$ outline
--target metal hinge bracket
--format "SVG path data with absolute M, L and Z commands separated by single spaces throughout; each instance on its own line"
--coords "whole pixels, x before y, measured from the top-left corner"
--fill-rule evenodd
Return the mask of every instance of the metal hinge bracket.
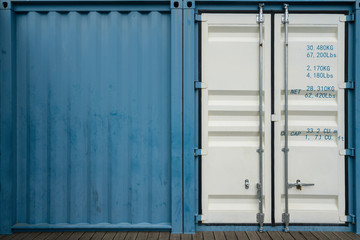
M 259 10 L 260 8 L 259 14 L 257 16 L 257 23 L 264 23 L 264 17 L 263 13 L 264 3 L 260 3 L 259 6 Z
M 354 157 L 355 155 L 355 149 L 353 148 L 348 148 L 350 149 L 346 149 L 340 150 L 340 155 L 343 156 L 349 156 Z
M 256 216 L 256 221 L 259 223 L 264 223 L 264 213 L 257 213 Z
M 197 81 L 195 81 L 194 84 L 194 88 L 197 89 L 206 89 L 207 88 L 207 84 L 203 82 Z
M 347 81 L 349 82 L 345 82 L 341 84 L 339 84 L 339 88 L 342 89 L 355 89 L 355 82 L 353 81 Z
M 195 22 L 206 22 L 206 18 L 205 20 L 204 17 L 200 14 L 195 14 L 195 18 L 194 16 Z
M 280 119 L 278 115 L 274 114 L 272 114 L 271 117 L 271 121 L 276 122 L 280 121 Z
M 202 221 L 206 220 L 206 216 L 204 215 L 199 214 L 195 214 L 195 223 L 200 222 L 204 222 Z
M 288 23 L 289 23 L 290 18 L 289 15 L 288 9 L 289 5 L 288 4 L 284 4 L 285 13 L 282 17 L 282 22 L 283 24 Z
M 353 12 L 352 14 L 344 16 L 341 16 L 339 20 L 341 21 L 339 22 L 354 22 L 355 20 L 355 15 Z
M 206 155 L 207 154 L 206 150 L 202 149 L 195 148 L 194 151 L 194 155 L 195 157 L 200 156 Z
M 353 224 L 357 223 L 356 222 L 356 216 L 354 215 L 349 215 L 347 216 L 346 217 L 346 221 L 345 222 Z
M 289 232 L 289 226 L 288 228 L 290 221 L 290 214 L 288 213 L 283 213 L 282 216 L 282 221 L 285 225 L 285 229 L 284 230 L 285 232 Z

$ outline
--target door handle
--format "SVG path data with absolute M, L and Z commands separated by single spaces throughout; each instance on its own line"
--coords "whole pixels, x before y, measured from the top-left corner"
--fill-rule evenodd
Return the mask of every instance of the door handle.
M 316 184 L 310 183 L 302 183 L 301 180 L 297 180 L 296 183 L 294 183 L 288 184 L 288 187 L 289 189 L 293 187 L 296 187 L 296 189 L 301 190 L 302 190 L 302 187 L 305 186 L 313 186 Z

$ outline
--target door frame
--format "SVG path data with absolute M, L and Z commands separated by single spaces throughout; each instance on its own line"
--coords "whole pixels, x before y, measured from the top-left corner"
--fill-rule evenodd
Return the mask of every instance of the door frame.
M 194 90 L 194 84 L 190 87 L 194 94 L 186 94 L 191 89 L 185 87 L 185 83 L 195 80 L 201 79 L 201 23 L 201 15 L 197 15 L 195 20 L 195 14 L 207 13 L 258 13 L 258 6 L 256 1 L 252 4 L 242 4 L 241 1 L 234 1 L 221 4 L 214 2 L 197 1 L 197 6 L 193 0 L 191 8 L 184 10 L 184 45 L 192 45 L 193 53 L 184 52 L 184 61 L 195 65 L 191 80 L 186 77 L 186 72 L 184 72 L 184 98 L 184 112 L 188 112 L 188 104 L 192 101 L 194 108 L 189 108 L 194 111 L 194 126 L 190 127 L 193 131 L 191 134 L 194 140 L 194 149 L 198 149 L 201 147 L 200 138 L 200 117 L 199 113 L 200 109 L 200 91 Z M 188 223 L 193 221 L 200 212 L 201 206 L 199 202 L 201 194 L 201 187 L 199 177 L 199 171 L 201 168 L 201 157 L 195 155 L 190 159 L 185 157 L 185 153 L 188 151 L 194 154 L 193 148 L 189 149 L 184 145 L 184 164 L 193 161 L 192 179 L 187 179 L 189 173 L 184 169 L 184 177 L 185 187 L 187 181 L 192 183 L 195 191 L 190 195 L 184 194 L 184 223 Z M 348 14 L 359 10 L 360 6 L 355 7 L 351 4 L 347 3 L 328 3 L 327 5 L 315 4 L 308 5 L 296 4 L 292 5 L 289 0 L 290 4 L 290 13 L 337 13 Z M 349 213 L 360 212 L 360 203 L 356 202 L 355 195 L 359 195 L 360 191 L 356 191 L 355 186 L 355 180 L 360 183 L 360 177 L 356 178 L 354 170 L 356 166 L 355 164 L 354 157 L 348 157 L 346 169 L 348 170 L 348 176 L 346 179 L 348 186 L 347 193 L 348 197 L 347 206 Z M 184 224 L 184 232 L 194 232 L 194 228 L 198 231 L 215 231 L 219 230 L 224 231 L 249 231 L 258 229 L 257 224 L 204 224 L 194 221 L 189 228 Z M 292 231 L 300 230 L 325 231 L 360 231 L 360 224 L 347 223 L 342 225 L 294 224 L 290 225 Z M 355 115 L 360 114 L 355 112 L 355 91 L 349 90 L 347 94 L 347 121 L 348 125 L 347 132 L 347 144 L 351 147 L 355 146 L 355 141 L 356 135 L 353 129 L 355 129 L 355 123 L 354 119 Z M 354 51 L 350 51 L 345 55 L 347 64 L 346 69 L 348 79 L 358 79 L 360 80 L 360 70 L 356 70 L 355 64 L 360 64 L 360 57 L 358 56 L 356 62 Z M 355 32 L 355 24 L 351 23 L 346 23 L 347 34 L 348 38 L 346 42 L 348 49 L 353 49 L 355 45 L 355 33 L 360 36 L 360 25 L 356 26 L 359 30 Z M 266 2 L 264 13 L 283 13 L 282 8 L 282 3 L 274 2 L 270 6 L 266 7 Z M 264 226 L 266 230 L 271 230 L 278 231 L 283 229 L 283 225 L 272 224 Z M 192 32 L 195 36 L 193 39 L 186 35 L 191 35 Z M 189 134 L 184 125 L 184 134 Z M 194 14 L 187 14 L 188 11 Z M 355 205 L 359 205 L 356 210 Z M 355 70 L 357 74 L 355 78 Z M 188 99 L 189 95 L 192 99 Z

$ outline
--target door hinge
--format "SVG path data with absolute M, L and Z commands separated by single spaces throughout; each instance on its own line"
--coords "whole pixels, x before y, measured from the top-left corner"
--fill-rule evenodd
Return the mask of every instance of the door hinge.
M 200 14 L 195 14 L 195 18 L 194 16 L 195 22 L 206 22 L 206 21 L 202 15 Z
M 195 157 L 200 156 L 206 155 L 206 151 L 204 149 L 200 149 L 196 148 L 195 147 L 194 152 Z
M 351 214 L 347 216 L 346 215 L 346 219 L 345 222 L 353 224 L 357 223 L 356 222 L 356 216 Z
M 339 88 L 342 89 L 355 89 L 355 82 L 353 81 L 350 81 L 346 82 L 339 84 Z
M 274 114 L 271 115 L 271 120 L 272 122 L 276 122 L 280 121 L 280 119 L 278 115 Z
M 354 22 L 355 20 L 355 15 L 353 12 L 352 14 L 344 16 L 341 16 L 340 18 L 340 22 Z
M 194 84 L 195 89 L 206 89 L 207 88 L 207 84 L 203 82 L 197 81 L 195 81 Z
M 348 148 L 350 149 L 346 149 L 340 150 L 340 155 L 343 156 L 349 156 L 354 157 L 355 155 L 355 149 L 353 148 Z
M 195 214 L 195 223 L 200 222 L 204 222 L 202 221 L 206 220 L 206 216 L 201 214 Z

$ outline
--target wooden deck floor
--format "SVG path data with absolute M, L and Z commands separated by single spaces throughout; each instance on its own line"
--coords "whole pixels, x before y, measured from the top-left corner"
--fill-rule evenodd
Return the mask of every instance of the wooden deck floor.
M 292 232 L 288 233 L 280 232 L 268 232 L 264 233 L 252 232 L 199 232 L 193 235 L 187 234 L 171 234 L 168 232 L 32 232 L 30 233 L 15 233 L 11 235 L 0 235 L 0 240 L 58 240 L 135 240 L 318 240 L 360 240 L 360 236 L 353 233 L 333 232 Z

